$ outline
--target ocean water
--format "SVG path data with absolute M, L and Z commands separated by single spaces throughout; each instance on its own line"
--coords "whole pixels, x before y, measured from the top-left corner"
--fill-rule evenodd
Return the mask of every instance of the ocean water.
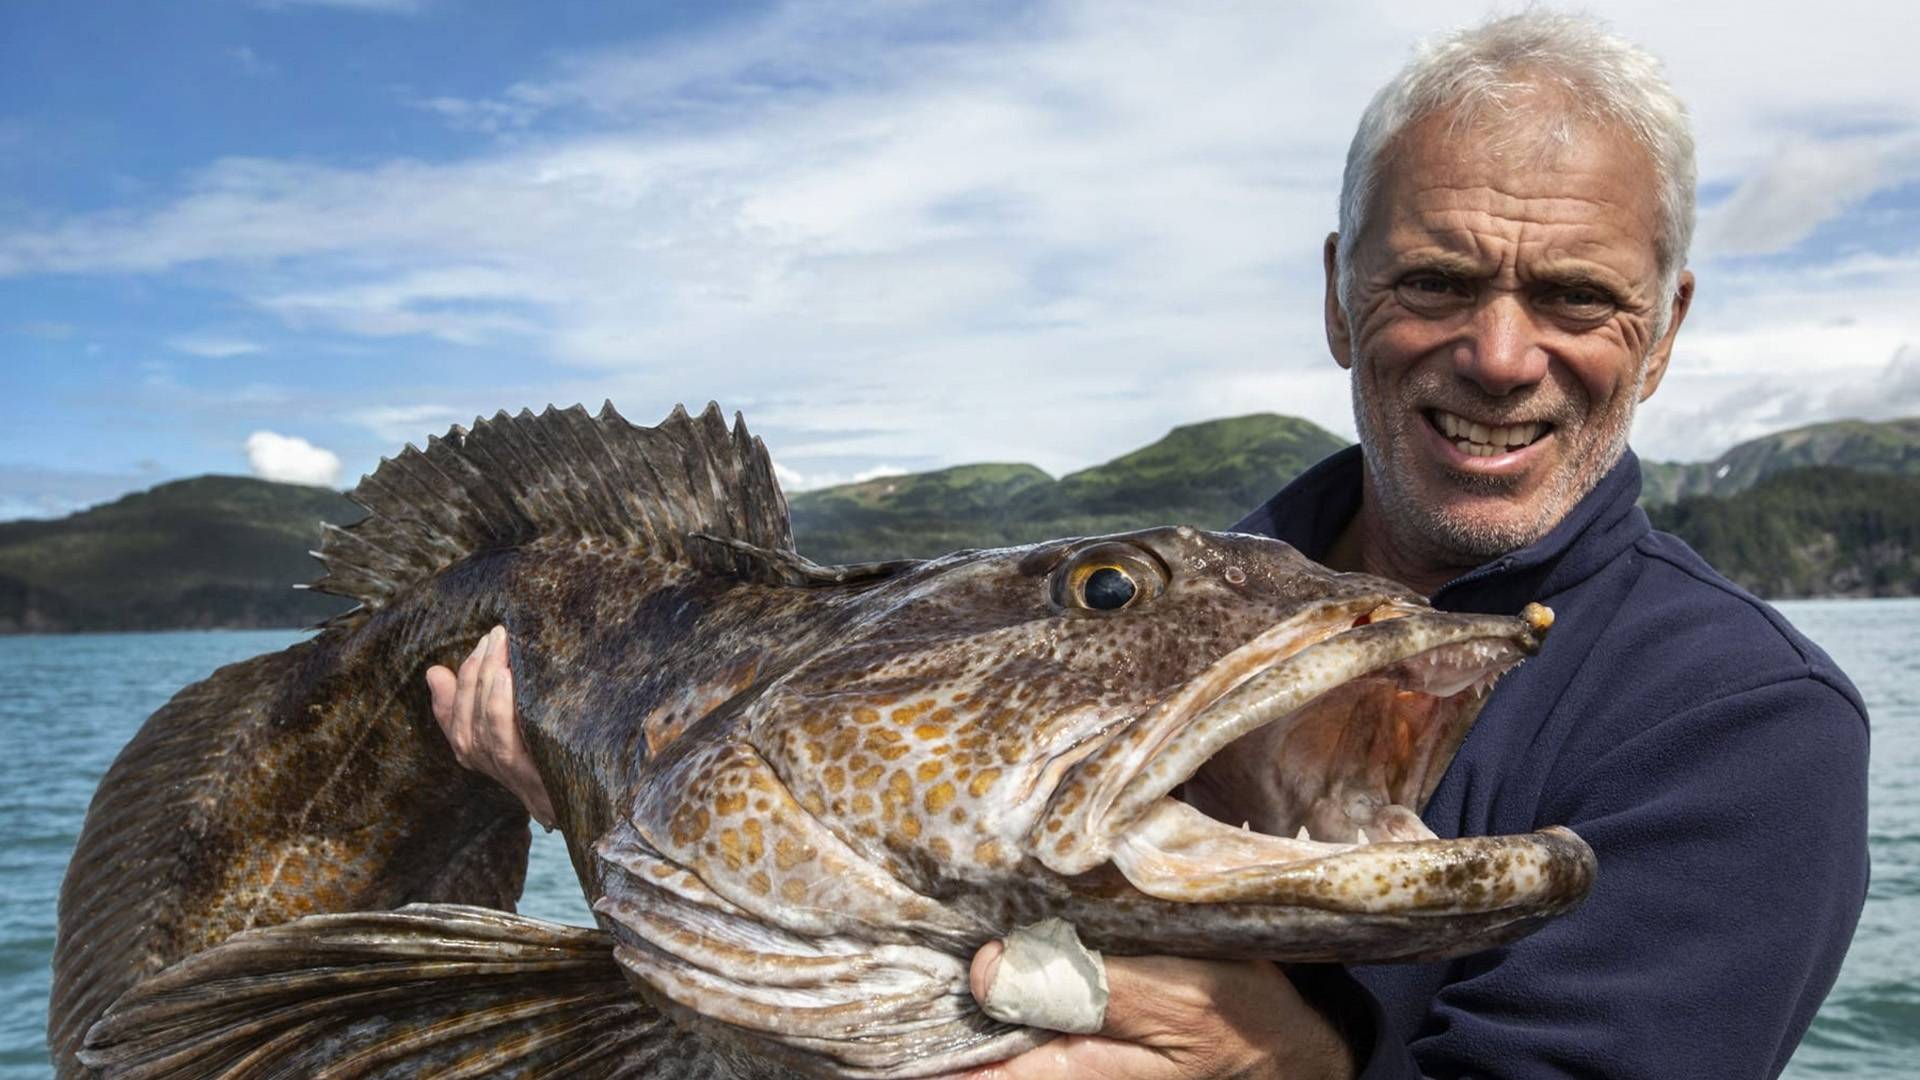
M 0 637 L 0 1080 L 46 1077 L 45 1024 L 58 888 L 94 787 L 114 756 L 148 714 L 179 689 L 225 663 L 284 647 L 303 636 L 286 630 L 109 635 Z M 1874 874 L 1869 900 L 1850 955 L 1834 990 L 1786 1074 L 1796 1080 L 1831 1075 L 1887 1080 L 1913 1076 L 1920 1053 L 1920 647 L 1920 600 L 1793 602 L 1780 606 L 1795 624 L 1830 651 L 1860 686 L 1874 719 L 1871 834 Z M 591 922 L 558 837 L 537 832 L 523 912 L 582 925 Z

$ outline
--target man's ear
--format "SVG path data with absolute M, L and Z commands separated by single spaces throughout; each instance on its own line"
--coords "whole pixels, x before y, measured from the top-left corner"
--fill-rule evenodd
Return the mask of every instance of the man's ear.
M 1338 263 L 1338 251 L 1339 233 L 1329 233 L 1325 242 L 1323 257 L 1326 284 L 1324 306 L 1325 330 L 1330 351 L 1337 363 L 1344 369 L 1351 368 L 1351 340 L 1347 319 L 1340 298 Z
M 1691 271 L 1683 271 L 1678 280 L 1670 318 L 1664 334 L 1648 355 L 1647 365 L 1639 400 L 1644 401 L 1651 397 L 1660 384 L 1668 367 L 1676 336 L 1689 309 L 1695 288 L 1695 279 Z

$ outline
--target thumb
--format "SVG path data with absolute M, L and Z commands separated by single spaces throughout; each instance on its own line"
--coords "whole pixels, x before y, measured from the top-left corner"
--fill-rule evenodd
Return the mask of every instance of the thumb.
M 976 1002 L 984 1004 L 997 974 L 1000 961 L 1004 952 L 1004 944 L 998 939 L 987 943 L 977 950 L 972 960 L 969 971 L 969 989 Z

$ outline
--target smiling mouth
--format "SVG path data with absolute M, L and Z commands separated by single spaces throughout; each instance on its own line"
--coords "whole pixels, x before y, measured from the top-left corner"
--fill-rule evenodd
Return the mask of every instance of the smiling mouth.
M 1542 422 L 1530 422 L 1496 426 L 1490 426 L 1435 407 L 1424 411 L 1423 416 L 1432 428 L 1465 455 L 1475 457 L 1490 457 L 1529 447 L 1552 430 L 1553 424 Z

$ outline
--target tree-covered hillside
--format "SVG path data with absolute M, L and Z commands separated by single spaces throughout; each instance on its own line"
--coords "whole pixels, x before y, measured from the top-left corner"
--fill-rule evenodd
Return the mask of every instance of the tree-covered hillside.
M 1645 462 L 1643 503 L 1652 507 L 1695 495 L 1731 496 L 1778 472 L 1813 466 L 1835 466 L 1875 473 L 1920 474 L 1920 417 L 1878 422 L 1847 420 L 1819 424 L 1772 434 L 1737 445 L 1711 462 L 1681 463 Z
M 206 477 L 166 484 L 59 520 L 0 522 L 0 632 L 310 625 L 348 606 L 344 600 L 293 590 L 321 573 L 307 552 L 320 544 L 320 521 L 351 522 L 362 512 L 338 492 L 233 477 Z M 1344 445 L 1342 439 L 1302 419 L 1263 414 L 1182 426 L 1149 446 L 1058 480 L 1025 463 L 968 465 L 797 494 L 790 499 L 801 552 L 821 562 L 863 561 L 1179 523 L 1215 528 L 1227 526 L 1314 462 Z M 1710 464 L 1647 465 L 1648 502 L 1657 524 L 1689 541 L 1727 574 L 1765 596 L 1920 594 L 1920 422 L 1919 418 L 1878 424 L 1850 421 L 1789 431 L 1743 444 Z M 1666 505 L 1674 493 L 1721 490 Z
M 1825 466 L 1779 471 L 1731 498 L 1696 496 L 1649 511 L 1656 527 L 1679 535 L 1723 573 L 1759 595 L 1771 598 L 1830 596 L 1899 596 L 1920 594 L 1920 476 L 1869 472 Z
M 319 577 L 319 566 L 306 552 L 319 545 L 321 521 L 343 523 L 359 519 L 363 512 L 337 491 L 236 477 L 208 476 L 165 484 L 58 520 L 0 522 L 0 631 L 132 630 L 205 627 L 276 627 L 310 625 L 351 605 L 337 598 L 295 590 L 290 586 Z
M 1001 546 L 1058 536 L 1093 534 L 1180 523 L 1221 529 L 1258 504 L 1307 467 L 1346 444 L 1344 440 L 1305 420 L 1267 413 L 1177 427 L 1161 440 L 1102 465 L 1054 479 L 1030 465 L 968 466 L 800 493 L 790 499 L 797 540 L 802 552 L 823 563 L 938 554 L 959 548 Z

